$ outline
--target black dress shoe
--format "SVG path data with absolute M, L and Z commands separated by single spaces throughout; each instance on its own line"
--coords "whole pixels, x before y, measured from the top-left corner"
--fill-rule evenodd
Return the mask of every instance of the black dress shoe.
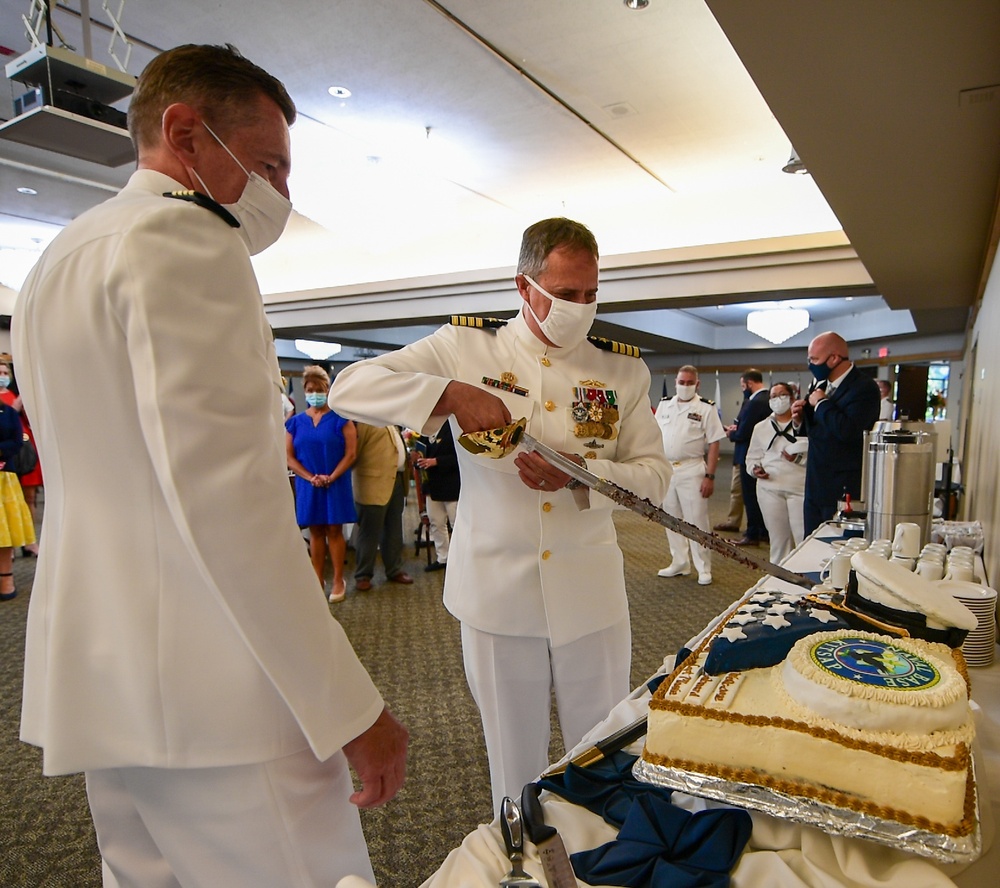
M 757 547 L 759 544 L 759 540 L 745 536 L 731 542 L 734 545 L 744 547 Z
M 434 561 L 434 562 L 428 565 L 424 568 L 425 572 L 430 572 L 442 570 L 446 569 L 446 563 L 442 563 L 438 561 Z

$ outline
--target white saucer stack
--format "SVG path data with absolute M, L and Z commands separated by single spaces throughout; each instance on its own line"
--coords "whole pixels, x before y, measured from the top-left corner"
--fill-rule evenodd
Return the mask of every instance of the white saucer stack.
M 938 584 L 943 592 L 949 594 L 963 604 L 976 615 L 979 624 L 968 635 L 961 648 L 967 664 L 971 667 L 992 665 L 995 656 L 997 635 L 996 613 L 997 605 L 997 591 L 976 583 L 954 580 L 943 580 Z

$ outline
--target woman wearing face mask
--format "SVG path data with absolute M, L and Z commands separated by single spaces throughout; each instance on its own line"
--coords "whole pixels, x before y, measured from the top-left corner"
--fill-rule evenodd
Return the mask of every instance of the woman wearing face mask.
M 330 602 L 342 601 L 347 593 L 343 573 L 346 550 L 343 524 L 357 521 L 350 470 L 356 459 L 357 433 L 354 423 L 341 417 L 327 406 L 327 398 L 330 382 L 328 374 L 319 366 L 305 367 L 303 377 L 307 410 L 289 418 L 286 423 L 286 452 L 288 465 L 296 477 L 296 514 L 299 525 L 310 529 L 310 559 L 322 587 L 328 551 L 334 573 L 329 598 Z
M 12 375 L 10 364 L 6 362 L 0 362 L 0 402 L 13 408 L 19 415 L 27 438 L 34 448 L 34 438 L 29 422 L 24 414 L 20 396 L 11 389 Z M 35 515 L 37 491 L 43 482 L 40 464 L 36 463 L 35 467 L 19 479 L 24 498 L 34 521 Z M 38 552 L 37 543 L 33 542 L 22 547 L 22 553 L 27 556 L 37 556 Z
M 803 538 L 803 507 L 808 439 L 795 437 L 792 427 L 791 405 L 795 397 L 792 387 L 785 383 L 776 383 L 771 387 L 769 404 L 772 414 L 754 427 L 747 453 L 747 469 L 757 478 L 757 494 L 762 515 L 770 537 L 770 561 L 780 563 Z

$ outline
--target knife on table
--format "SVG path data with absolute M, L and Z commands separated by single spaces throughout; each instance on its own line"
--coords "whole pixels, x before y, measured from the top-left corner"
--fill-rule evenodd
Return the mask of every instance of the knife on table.
M 502 800 L 500 815 L 500 825 L 508 857 L 511 863 L 511 871 L 499 881 L 500 888 L 541 888 L 538 882 L 523 869 L 523 822 L 520 810 L 515 802 L 509 796 Z
M 543 809 L 539 799 L 540 787 L 535 783 L 528 783 L 523 788 L 521 798 L 521 808 L 525 830 L 537 849 L 549 888 L 579 888 L 574 872 L 562 840 L 555 828 L 545 823 Z
M 565 772 L 569 764 L 581 767 L 587 767 L 600 761 L 625 748 L 644 736 L 647 731 L 647 717 L 643 716 L 579 753 L 568 762 L 557 765 L 543 773 L 541 777 L 549 777 L 556 776 Z

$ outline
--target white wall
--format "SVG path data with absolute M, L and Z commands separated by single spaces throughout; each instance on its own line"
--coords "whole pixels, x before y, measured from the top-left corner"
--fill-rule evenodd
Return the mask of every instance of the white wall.
M 1000 350 L 996 346 L 996 336 L 1000 326 L 1000 263 L 994 261 L 966 354 L 962 393 L 962 415 L 965 419 L 965 429 L 959 428 L 957 435 L 964 435 L 964 478 L 965 489 L 963 517 L 982 522 L 985 534 L 984 560 L 988 575 L 994 588 L 1000 583 L 1000 547 L 996 538 L 1000 523 L 1000 419 Z

